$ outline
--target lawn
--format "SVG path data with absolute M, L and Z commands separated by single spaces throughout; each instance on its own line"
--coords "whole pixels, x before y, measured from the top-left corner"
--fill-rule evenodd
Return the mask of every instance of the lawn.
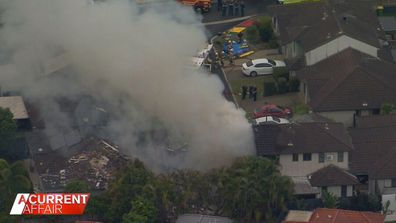
M 262 96 L 264 88 L 264 83 L 267 82 L 273 82 L 275 81 L 272 75 L 265 75 L 267 76 L 249 77 L 245 77 L 240 79 L 234 80 L 230 80 L 230 84 L 232 89 L 232 92 L 237 94 L 241 93 L 241 87 L 244 86 L 256 86 L 257 88 L 257 92 L 258 96 Z

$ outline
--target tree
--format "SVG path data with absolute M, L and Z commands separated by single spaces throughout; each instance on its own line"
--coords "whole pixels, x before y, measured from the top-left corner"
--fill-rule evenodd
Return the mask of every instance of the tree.
M 86 193 L 90 192 L 90 190 L 89 186 L 86 182 L 80 181 L 72 181 L 65 186 L 64 191 L 64 192 L 69 193 Z
M 13 119 L 13 115 L 8 108 L 6 109 L 0 107 L 0 149 L 8 149 L 7 146 L 15 139 L 16 135 L 17 126 L 15 121 Z
M 293 184 L 289 177 L 282 176 L 274 162 L 268 159 L 259 157 L 245 157 L 237 160 L 229 169 L 225 170 L 225 174 L 221 177 L 220 192 L 224 199 L 224 212 L 230 216 L 240 220 L 249 221 L 253 219 L 257 221 L 274 222 L 279 215 L 287 210 L 285 205 L 287 200 L 291 199 L 293 192 Z
M 158 211 L 155 205 L 154 201 L 153 201 L 142 196 L 139 196 L 138 198 L 132 201 L 132 207 L 130 211 L 126 214 L 124 214 L 123 219 L 123 223 L 139 223 L 143 222 L 148 223 L 152 223 L 156 222 L 157 218 L 157 213 Z
M 0 158 L 0 216 L 2 212 L 8 212 L 10 209 L 17 193 L 31 192 L 32 188 L 32 185 L 28 176 L 28 173 L 22 161 L 17 161 L 10 165 L 6 160 Z
M 335 208 L 337 204 L 337 197 L 333 194 L 325 190 L 323 190 L 322 193 L 322 198 L 324 206 L 324 207 L 329 208 Z

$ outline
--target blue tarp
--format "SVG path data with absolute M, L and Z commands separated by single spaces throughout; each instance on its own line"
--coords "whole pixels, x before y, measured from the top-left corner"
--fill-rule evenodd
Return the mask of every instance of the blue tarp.
M 246 41 L 241 42 L 243 43 L 238 43 L 235 41 L 233 41 L 232 44 L 233 54 L 234 56 L 238 56 L 247 52 L 250 51 L 248 47 L 248 45 Z M 223 47 L 223 51 L 226 55 L 228 52 L 228 47 L 227 47 L 229 43 L 227 42 L 225 42 Z

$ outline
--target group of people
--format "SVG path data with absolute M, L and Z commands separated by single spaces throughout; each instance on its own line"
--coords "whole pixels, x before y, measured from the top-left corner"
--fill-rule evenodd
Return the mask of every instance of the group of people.
M 241 16 L 243 17 L 245 13 L 244 14 L 245 7 L 244 0 L 217 0 L 217 10 L 220 11 L 222 16 Z
M 249 97 L 249 99 L 253 99 L 253 101 L 256 101 L 257 99 L 257 87 L 255 86 L 242 86 L 242 100 L 246 99 L 247 94 Z

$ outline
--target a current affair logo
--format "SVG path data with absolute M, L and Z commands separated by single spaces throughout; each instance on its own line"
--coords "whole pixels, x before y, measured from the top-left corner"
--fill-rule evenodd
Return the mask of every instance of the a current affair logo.
M 82 215 L 88 202 L 90 194 L 88 193 L 63 193 L 43 194 L 39 194 L 19 193 L 17 195 L 12 208 L 9 215 Z

